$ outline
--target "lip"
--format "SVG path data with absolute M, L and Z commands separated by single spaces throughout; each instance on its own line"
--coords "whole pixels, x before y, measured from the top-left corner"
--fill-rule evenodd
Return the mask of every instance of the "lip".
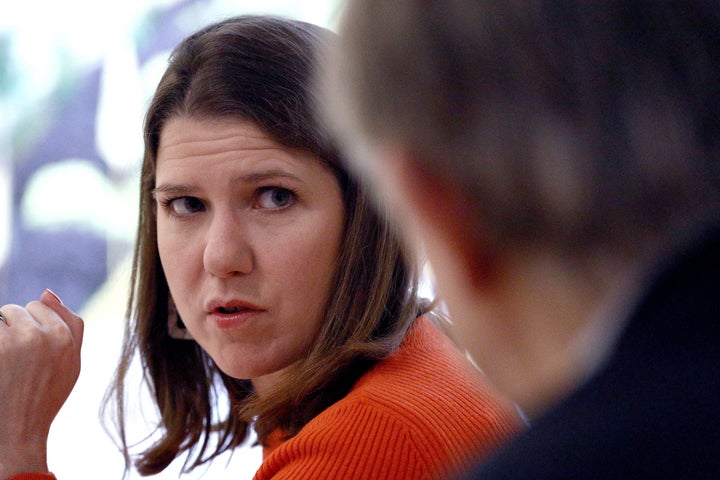
M 207 313 L 221 330 L 229 330 L 236 329 L 241 327 L 254 317 L 265 311 L 264 309 L 252 303 L 237 299 L 225 300 L 216 299 L 209 302 L 206 306 Z

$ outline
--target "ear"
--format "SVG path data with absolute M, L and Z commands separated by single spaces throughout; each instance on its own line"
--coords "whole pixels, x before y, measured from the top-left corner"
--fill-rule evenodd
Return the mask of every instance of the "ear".
M 406 207 L 413 218 L 413 233 L 424 239 L 429 256 L 442 256 L 453 265 L 453 275 L 460 276 L 456 280 L 474 288 L 485 290 L 491 287 L 497 276 L 497 256 L 476 224 L 480 221 L 481 212 L 476 212 L 465 187 L 436 172 L 416 155 L 405 151 L 395 155 L 393 170 L 394 177 L 397 181 L 398 194 L 407 203 Z M 442 266 L 434 265 L 437 269 Z

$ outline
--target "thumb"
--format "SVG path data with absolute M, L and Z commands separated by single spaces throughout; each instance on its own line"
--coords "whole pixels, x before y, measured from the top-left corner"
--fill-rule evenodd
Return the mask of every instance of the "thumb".
M 57 313 L 70 329 L 74 340 L 80 345 L 82 344 L 84 328 L 84 323 L 81 317 L 75 314 L 72 310 L 65 306 L 59 297 L 49 289 L 46 289 L 40 297 L 40 301 Z

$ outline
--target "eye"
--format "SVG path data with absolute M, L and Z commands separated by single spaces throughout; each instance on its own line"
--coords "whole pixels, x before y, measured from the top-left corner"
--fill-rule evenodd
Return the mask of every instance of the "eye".
M 275 210 L 289 207 L 295 202 L 295 193 L 287 188 L 277 187 L 268 187 L 261 190 L 257 198 L 257 208 Z
M 184 196 L 166 200 L 161 203 L 166 208 L 170 209 L 172 213 L 177 216 L 188 216 L 205 210 L 205 205 L 201 200 L 195 197 L 188 196 Z

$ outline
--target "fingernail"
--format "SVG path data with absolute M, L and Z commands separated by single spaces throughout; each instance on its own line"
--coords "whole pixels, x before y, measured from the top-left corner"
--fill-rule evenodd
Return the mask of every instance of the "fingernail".
M 50 294 L 59 304 L 63 305 L 63 303 L 61 299 L 51 290 L 50 289 L 46 289 L 46 292 Z

